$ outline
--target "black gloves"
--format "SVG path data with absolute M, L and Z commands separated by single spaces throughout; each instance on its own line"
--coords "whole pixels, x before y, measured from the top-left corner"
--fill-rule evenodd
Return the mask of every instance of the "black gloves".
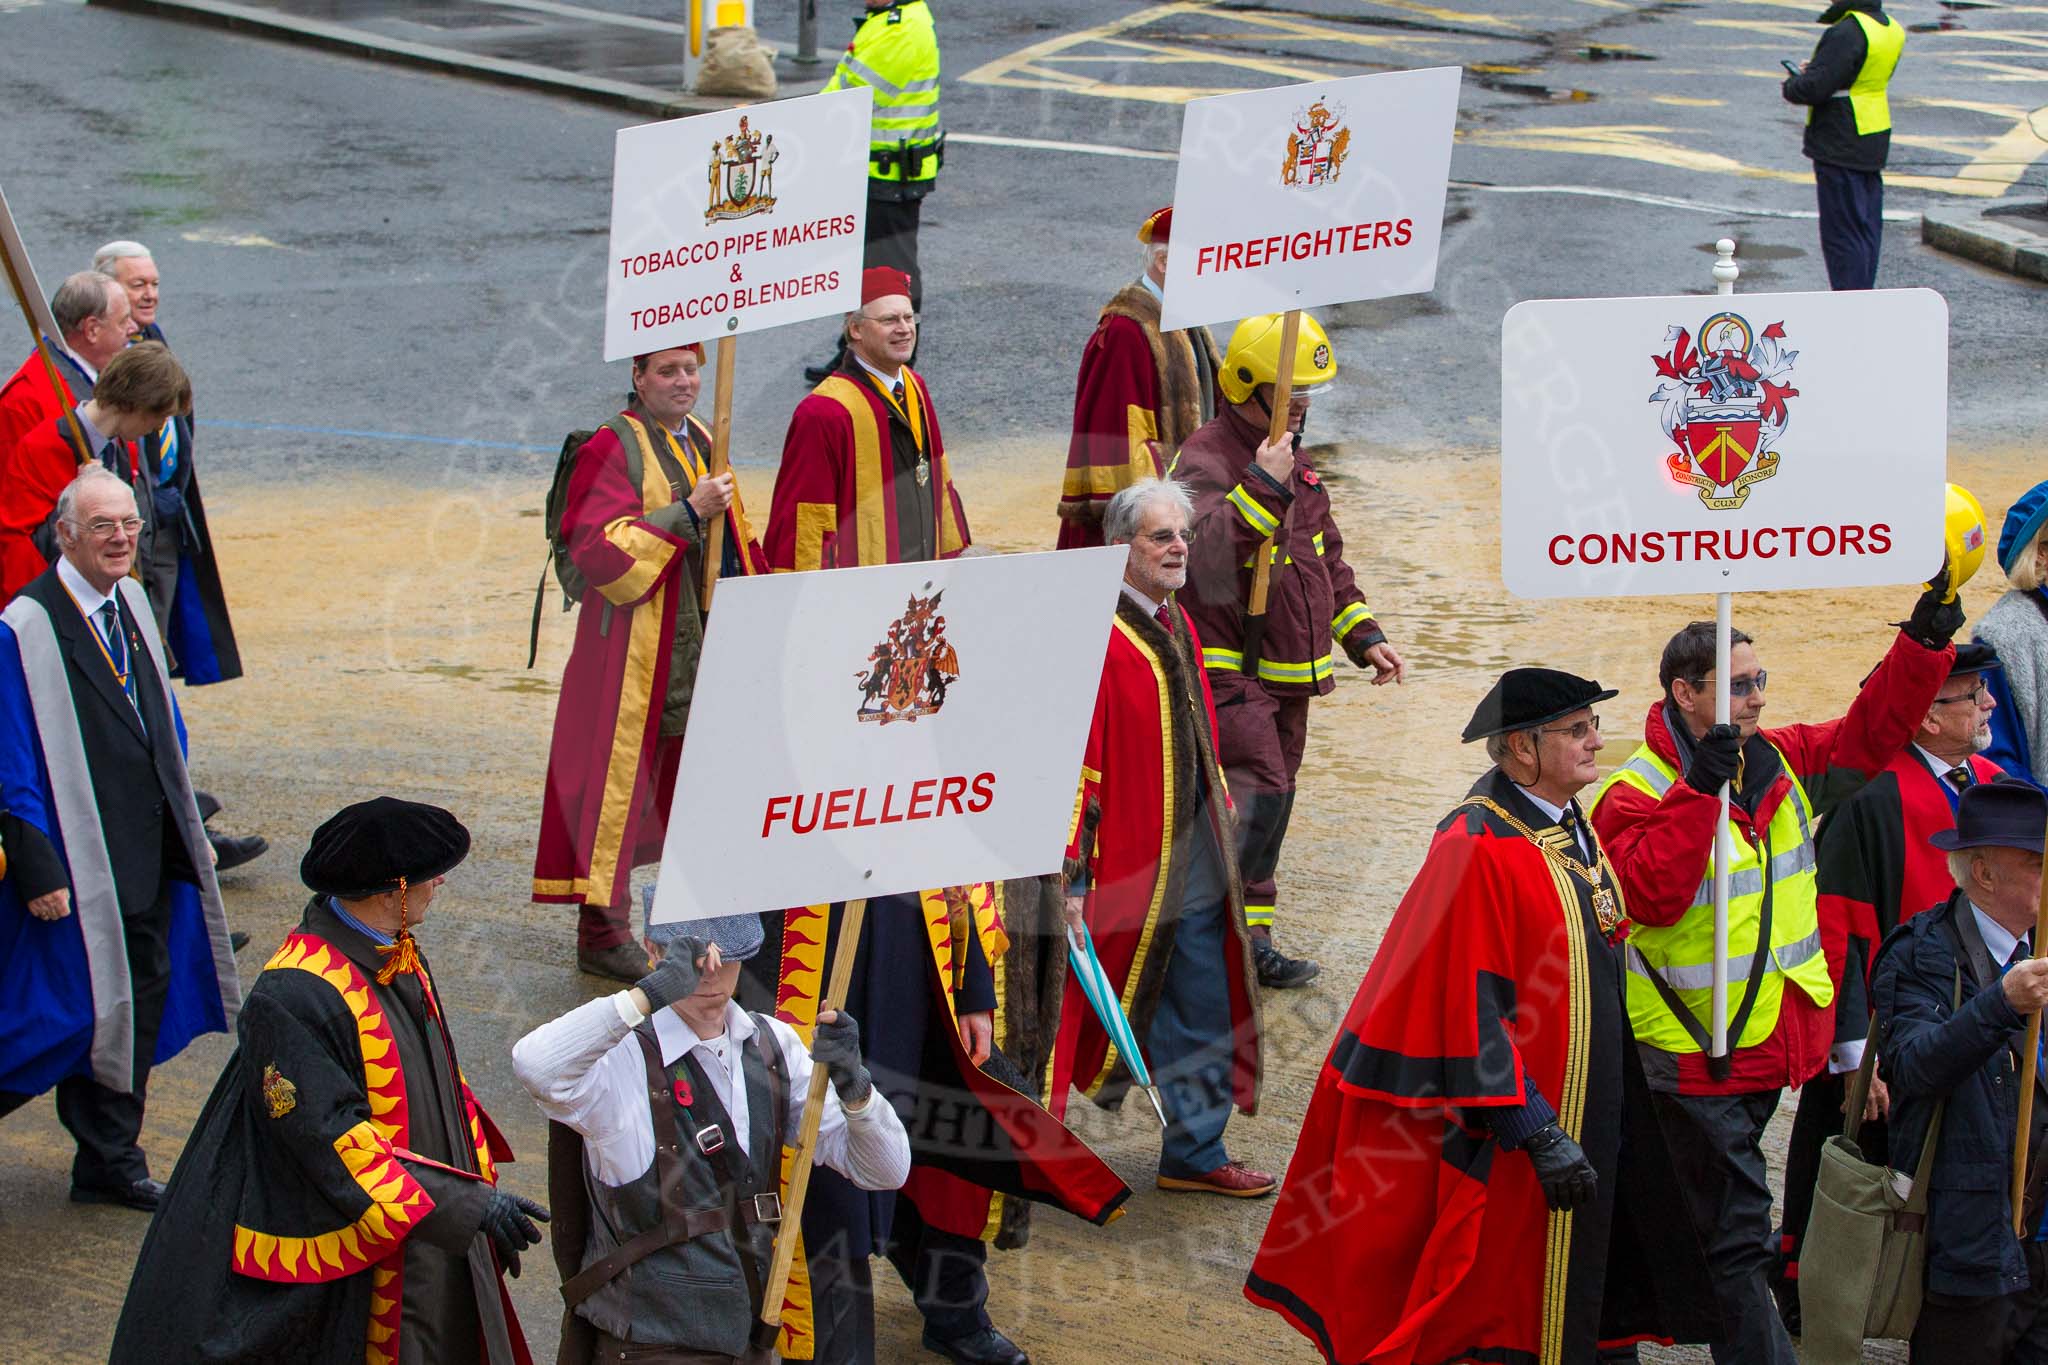
M 829 1023 L 821 1019 L 815 1027 L 811 1048 L 813 1062 L 826 1066 L 832 1083 L 843 1105 L 858 1106 L 872 1093 L 871 1075 L 861 1059 L 859 1025 L 850 1014 L 841 1009 Z
M 1964 623 L 1965 617 L 1959 595 L 1949 597 L 1949 567 L 1945 558 L 1942 570 L 1920 596 L 1908 620 L 1896 623 L 1908 636 L 1929 649 L 1938 651 L 1946 648 Z
M 635 984 L 648 998 L 650 1014 L 694 994 L 701 981 L 701 972 L 696 960 L 706 953 L 708 947 L 703 941 L 687 936 L 669 943 L 660 964 Z
M 1529 1157 L 1550 1209 L 1556 1211 L 1570 1210 L 1592 1201 L 1597 1195 L 1597 1174 L 1579 1144 L 1568 1136 L 1557 1123 L 1551 1123 L 1538 1131 L 1520 1147 Z
M 550 1215 L 544 1207 L 530 1200 L 493 1190 L 480 1229 L 488 1235 L 501 1262 L 515 1279 L 520 1273 L 519 1252 L 540 1242 L 541 1232 L 531 1219 L 548 1222 Z
M 1716 724 L 1694 743 L 1693 753 L 1683 776 L 1687 784 L 1707 795 L 1718 796 L 1722 786 L 1734 780 L 1740 771 L 1742 739 L 1739 728 L 1733 724 Z

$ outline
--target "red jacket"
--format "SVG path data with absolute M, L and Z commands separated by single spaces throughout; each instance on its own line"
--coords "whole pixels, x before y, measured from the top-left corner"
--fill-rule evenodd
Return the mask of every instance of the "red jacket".
M 1883 768 L 1908 742 L 1946 678 L 1954 658 L 1953 646 L 1931 651 L 1901 632 L 1846 714 L 1835 721 L 1761 729 L 1759 735 L 1782 753 L 1790 771 L 1781 771 L 1751 816 L 1738 802 L 1730 805 L 1732 835 L 1757 846 L 1759 825 L 1765 827 L 1796 781 L 1806 784 L 1839 767 L 1869 775 Z M 1609 786 L 1593 808 L 1591 819 L 1621 883 L 1630 920 L 1647 925 L 1670 926 L 1683 916 L 1710 867 L 1719 810 L 1718 798 L 1699 791 L 1680 779 L 1659 799 L 1623 782 Z M 1798 989 L 1786 989 L 1775 1033 L 1764 1042 L 1733 1050 L 1728 1078 L 1718 1082 L 1708 1077 L 1704 1053 L 1676 1054 L 1677 1092 L 1683 1094 L 1732 1094 L 1800 1085 L 1822 1066 L 1831 1041 L 1833 1008 L 1815 1005 Z M 1645 724 L 1645 743 L 1664 763 L 1681 767 L 1661 698 L 1651 705 Z M 1822 945 L 1832 971 L 1839 978 L 1846 947 L 1848 924 L 1824 902 L 1819 910 Z

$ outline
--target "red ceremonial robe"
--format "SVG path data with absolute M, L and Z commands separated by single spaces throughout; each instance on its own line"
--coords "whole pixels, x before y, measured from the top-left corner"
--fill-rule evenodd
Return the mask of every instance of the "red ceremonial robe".
M 1213 838 L 1227 872 L 1231 937 L 1222 961 L 1189 964 L 1192 969 L 1221 972 L 1227 981 L 1231 1020 L 1233 1100 L 1247 1116 L 1256 1112 L 1261 1072 L 1261 1025 L 1251 946 L 1225 815 L 1230 803 L 1215 756 L 1215 712 L 1193 625 L 1175 605 L 1173 637 L 1125 594 L 1114 619 L 1087 746 L 1067 854 L 1069 869 L 1086 868 L 1089 888 L 1085 916 L 1099 957 L 1141 1041 L 1148 1036 L 1174 946 L 1184 868 L 1174 854 L 1185 851 L 1184 838 Z M 1048 1077 L 1048 1106 L 1063 1118 L 1071 1086 L 1109 1107 L 1118 1104 L 1132 1080 L 1079 988 L 1070 983 L 1062 996 L 1059 1028 Z M 1177 830 L 1198 794 L 1187 787 L 1189 778 L 1206 786 L 1205 830 Z
M 1620 999 L 1620 961 L 1604 941 L 1591 881 L 1565 865 L 1566 835 L 1495 768 L 1439 826 L 1423 866 L 1399 906 L 1319 1075 L 1298 1144 L 1244 1292 L 1309 1335 L 1332 1365 L 1425 1365 L 1478 1360 L 1494 1365 L 1559 1365 L 1593 1360 L 1599 1340 L 1643 1339 L 1652 1325 L 1666 1338 L 1702 1339 L 1709 1329 L 1692 1320 L 1707 1282 L 1697 1243 L 1672 1221 L 1683 1208 L 1653 1126 Z M 1560 1126 L 1583 1146 L 1599 1177 L 1597 1200 L 1567 1213 L 1550 1213 L 1529 1160 L 1499 1147 L 1476 1110 L 1526 1105 L 1531 1085 L 1556 1109 Z M 1617 884 L 1602 854 L 1591 874 L 1621 912 Z
M 899 562 L 916 556 L 905 552 L 908 528 L 902 525 L 905 501 L 928 501 L 938 558 L 955 558 L 971 541 L 961 500 L 954 485 L 933 405 L 922 377 L 905 367 L 908 404 L 901 410 L 851 358 L 847 368 L 828 377 L 797 405 L 787 433 L 763 545 L 768 563 L 776 572 Z M 913 476 L 898 470 L 897 446 L 907 439 L 930 458 L 926 481 L 906 499 L 898 483 Z
M 1060 520 L 1057 549 L 1102 545 L 1101 518 L 1109 498 L 1126 486 L 1170 469 L 1180 446 L 1215 409 L 1215 376 L 1222 362 L 1207 328 L 1160 331 L 1160 301 L 1141 281 L 1125 287 L 1106 305 L 1084 351 L 1077 380 L 1073 425 L 1058 512 Z
M 36 430 L 59 417 L 90 394 L 92 385 L 69 357 L 53 348 L 53 357 L 66 390 L 60 397 L 39 354 L 33 352 L 0 389 L 0 604 L 4 604 L 50 565 L 30 541 L 30 535 L 46 521 L 62 488 L 75 476 L 79 462 L 68 446 L 55 456 L 42 441 L 26 458 L 27 464 L 18 472 L 15 467 L 20 448 Z
M 52 563 L 31 539 L 49 518 L 63 489 L 75 479 L 83 463 L 65 420 L 61 415 L 36 423 L 15 445 L 0 496 L 0 603 L 7 602 Z
M 660 859 L 683 737 L 660 735 L 663 702 L 667 693 L 679 593 L 696 591 L 697 579 L 686 563 L 689 541 L 651 525 L 645 516 L 672 504 L 671 485 L 656 459 L 642 458 L 640 487 L 629 485 L 624 451 L 609 428 L 601 426 L 577 453 L 561 526 L 571 560 L 589 583 L 579 607 L 576 635 L 558 702 L 532 886 L 535 902 L 623 905 L 633 867 Z M 726 515 L 726 538 L 741 550 L 747 574 L 766 571 L 737 495 Z M 686 442 L 685 474 L 702 477 Z

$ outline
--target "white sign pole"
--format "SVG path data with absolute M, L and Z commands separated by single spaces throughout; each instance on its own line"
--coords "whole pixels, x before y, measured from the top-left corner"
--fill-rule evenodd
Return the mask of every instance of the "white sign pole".
M 1730 867 L 1734 854 L 1730 819 L 1731 783 L 1723 783 L 1719 798 L 1719 814 L 1715 840 L 1713 954 L 1711 993 L 1711 1057 L 1728 1056 L 1727 1019 Z M 1723 592 L 1716 595 L 1716 645 L 1715 724 L 1729 724 L 1731 715 L 1730 673 L 1731 669 L 1732 593 Z M 1718 295 L 1733 295 L 1740 271 L 1734 260 L 1735 241 L 1725 238 L 1717 240 L 1714 273 Z M 1756 943 L 1754 952 L 1767 952 L 1768 944 Z

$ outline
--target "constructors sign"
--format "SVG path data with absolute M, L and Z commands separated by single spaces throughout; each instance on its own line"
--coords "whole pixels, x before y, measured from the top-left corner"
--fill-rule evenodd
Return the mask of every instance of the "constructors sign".
M 1507 312 L 1502 336 L 1502 572 L 1508 588 L 1523 597 L 1600 596 L 1880 585 L 1930 579 L 1941 561 L 1946 449 L 1948 310 L 1940 294 L 1924 289 L 1882 291 L 1530 301 Z
M 722 580 L 699 668 L 653 908 L 656 921 L 682 920 L 1053 872 L 1062 862 L 1126 549 L 1115 547 Z
M 1434 285 L 1461 71 L 1451 67 L 1361 76 L 1264 89 L 1191 101 L 1185 109 L 1162 323 L 1168 329 L 1235 321 L 1246 316 L 1431 290 Z
M 872 91 L 859 87 L 622 129 L 616 136 L 604 351 L 607 360 L 852 310 L 859 305 Z

